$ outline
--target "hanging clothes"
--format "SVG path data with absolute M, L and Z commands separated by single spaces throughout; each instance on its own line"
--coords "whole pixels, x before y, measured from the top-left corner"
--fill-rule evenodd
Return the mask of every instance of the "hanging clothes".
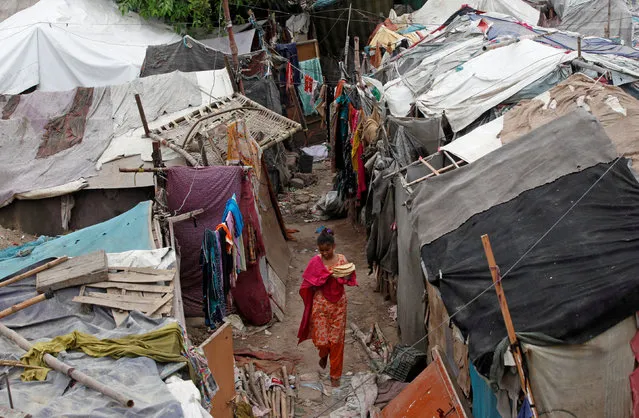
M 242 234 L 244 225 L 243 217 L 239 205 L 237 201 L 236 194 L 234 193 L 231 198 L 227 201 L 224 213 L 222 217 L 222 222 L 226 221 L 228 214 L 232 212 L 235 222 L 235 226 L 237 230 L 237 234 L 238 236 Z
M 352 165 L 357 178 L 357 189 L 356 196 L 359 202 L 363 195 L 366 190 L 366 172 L 362 156 L 364 151 L 363 143 L 361 139 L 361 135 L 363 130 L 363 124 L 360 124 L 356 130 L 352 140 L 352 149 L 351 153 Z
M 200 262 L 202 266 L 203 280 L 203 293 L 205 324 L 213 329 L 218 324 L 222 322 L 226 312 L 226 304 L 224 286 L 223 282 L 222 259 L 222 252 L 218 233 L 207 229 L 205 230 L 200 257 Z

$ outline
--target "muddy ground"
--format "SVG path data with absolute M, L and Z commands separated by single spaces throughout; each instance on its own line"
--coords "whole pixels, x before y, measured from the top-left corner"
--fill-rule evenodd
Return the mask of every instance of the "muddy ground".
M 281 353 L 285 352 L 302 357 L 296 369 L 297 375 L 321 371 L 325 387 L 330 388 L 327 373 L 319 368 L 317 351 L 310 340 L 297 346 L 297 333 L 303 310 L 303 304 L 298 292 L 301 281 L 301 275 L 309 260 L 316 252 L 317 227 L 324 226 L 334 229 L 337 247 L 336 251 L 345 255 L 347 259 L 356 265 L 359 287 L 347 288 L 348 308 L 348 323 L 353 322 L 366 332 L 376 321 L 390 343 L 394 345 L 398 342 L 396 327 L 389 313 L 390 303 L 375 291 L 376 287 L 375 278 L 368 275 L 368 271 L 365 253 L 366 237 L 364 226 L 355 227 L 349 219 L 315 221 L 310 214 L 284 213 L 287 228 L 300 230 L 294 235 L 297 241 L 288 242 L 291 258 L 287 283 L 286 317 L 284 321 L 275 323 L 267 330 L 271 335 L 262 332 L 248 337 L 235 339 L 235 349 L 248 348 L 259 349 Z M 344 365 L 344 375 L 369 370 L 369 358 L 357 341 L 347 332 Z M 305 390 L 301 394 L 301 415 L 295 416 L 313 417 L 318 416 L 328 407 L 336 402 L 335 396 L 318 396 Z M 317 184 L 282 197 L 289 200 L 295 200 L 295 194 L 305 192 L 318 197 L 331 189 L 331 176 L 329 167 L 323 163 L 316 163 L 313 168 L 319 179 Z

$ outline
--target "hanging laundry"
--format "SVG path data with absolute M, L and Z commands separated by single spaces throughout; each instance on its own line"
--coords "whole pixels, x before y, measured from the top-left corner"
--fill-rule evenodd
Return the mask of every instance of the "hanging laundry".
M 240 210 L 237 200 L 236 194 L 234 193 L 231 198 L 227 201 L 222 219 L 223 222 L 225 222 L 230 211 L 233 214 L 235 222 L 236 227 L 238 232 L 237 234 L 238 236 L 242 234 L 244 226 L 243 217 Z
M 313 90 L 313 81 L 314 81 L 312 77 L 308 75 L 304 75 L 304 91 L 309 94 L 311 94 Z
M 217 324 L 221 323 L 226 313 L 226 305 L 223 281 L 222 262 L 222 253 L 219 241 L 219 234 L 207 229 L 205 232 L 200 257 L 200 262 L 202 266 L 203 278 L 203 294 L 205 321 L 206 325 L 214 329 Z
M 293 84 L 293 68 L 290 62 L 287 63 L 286 74 L 286 85 L 287 91 Z
M 233 165 L 241 164 L 247 166 L 253 167 L 258 181 L 261 174 L 261 165 L 262 149 L 252 136 L 244 120 L 241 119 L 228 125 L 227 132 L 227 163 Z

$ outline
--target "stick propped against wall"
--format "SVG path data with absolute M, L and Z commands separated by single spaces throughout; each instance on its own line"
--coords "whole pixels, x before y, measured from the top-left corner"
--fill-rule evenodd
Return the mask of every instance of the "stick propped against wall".
M 535 402 L 530 382 L 523 367 L 523 354 L 517 337 L 515 331 L 504 291 L 501 282 L 502 279 L 494 256 L 488 235 L 481 235 L 482 242 L 499 302 L 507 331 L 513 356 L 517 367 L 523 391 L 529 402 L 532 413 L 534 418 L 538 418 L 539 416 Z

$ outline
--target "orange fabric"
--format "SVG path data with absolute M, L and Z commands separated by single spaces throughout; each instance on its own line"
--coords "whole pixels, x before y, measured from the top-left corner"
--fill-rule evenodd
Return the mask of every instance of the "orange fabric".
M 216 227 L 216 231 L 220 230 L 218 229 L 222 229 L 224 230 L 226 234 L 225 238 L 226 244 L 226 250 L 229 255 L 232 251 L 234 243 L 232 237 L 232 236 L 226 224 L 222 223 Z
M 319 354 L 320 358 L 329 357 L 330 361 L 330 375 L 332 380 L 339 380 L 342 374 L 345 336 L 347 317 L 347 300 L 345 292 L 337 302 L 333 303 L 327 300 L 321 291 L 317 291 L 313 298 L 313 304 L 310 325 L 310 333 L 314 344 L 319 350 Z M 338 260 L 337 265 L 342 265 L 347 263 L 346 258 L 341 254 L 337 254 Z M 332 267 L 327 269 L 332 272 Z
M 347 311 L 346 295 L 344 294 L 337 303 L 332 303 L 327 300 L 321 292 L 316 292 L 313 302 L 313 312 L 311 318 L 311 334 L 314 345 L 319 349 L 320 359 L 329 356 L 330 362 L 330 375 L 332 379 L 340 379 L 342 374 Z

